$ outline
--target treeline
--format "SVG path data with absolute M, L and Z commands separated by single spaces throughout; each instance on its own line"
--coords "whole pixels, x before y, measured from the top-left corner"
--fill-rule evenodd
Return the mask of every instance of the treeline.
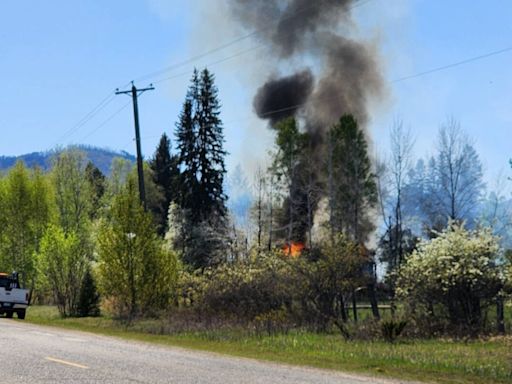
M 169 318 L 169 329 L 237 325 L 267 332 L 285 331 L 294 326 L 325 332 L 335 328 L 347 338 L 376 334 L 393 340 L 402 330 L 416 336 L 449 333 L 477 334 L 494 330 L 504 331 L 505 304 L 512 290 L 512 261 L 504 243 L 498 236 L 510 223 L 504 198 L 497 194 L 486 196 L 481 163 L 472 143 L 454 120 L 440 128 L 435 153 L 430 159 L 413 162 L 413 136 L 398 122 L 391 132 L 391 152 L 383 161 L 370 156 L 366 134 L 352 115 L 344 115 L 330 127 L 324 127 L 322 138 L 301 128 L 301 121 L 292 117 L 274 123 L 275 141 L 268 166 L 258 168 L 252 182 L 239 187 L 251 195 L 251 206 L 243 226 L 227 207 L 224 139 L 218 94 L 213 75 L 207 70 L 195 71 L 173 133 L 174 147 L 168 135 L 163 135 L 153 157 L 144 164 L 147 211 L 139 201 L 136 174 L 131 164 L 116 158 L 107 177 L 77 150 L 60 153 L 47 174 L 19 163 L 0 179 L 0 271 L 20 270 L 25 285 L 33 288 L 37 302 L 56 304 L 62 316 L 91 316 L 106 311 L 121 319 L 154 316 Z M 370 318 L 360 304 L 368 304 Z M 383 271 L 378 277 L 377 266 Z

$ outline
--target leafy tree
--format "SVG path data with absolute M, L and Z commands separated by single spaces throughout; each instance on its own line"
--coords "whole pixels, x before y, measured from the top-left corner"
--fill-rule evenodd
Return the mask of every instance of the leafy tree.
M 34 170 L 31 175 L 22 162 L 18 162 L 9 172 L 6 178 L 2 180 L 0 191 L 0 269 L 6 271 L 17 271 L 22 273 L 22 282 L 26 284 L 35 284 L 37 266 L 33 253 L 37 252 L 46 227 L 52 218 L 52 209 L 50 188 L 39 170 Z
M 74 232 L 67 232 L 58 226 L 52 225 L 48 227 L 41 243 L 41 248 L 39 256 L 41 267 L 41 274 L 44 280 L 45 285 L 51 289 L 60 314 L 64 317 L 67 316 L 75 316 L 79 315 L 79 305 L 80 293 L 83 280 L 88 268 L 88 256 L 81 244 L 79 236 Z
M 154 313 L 158 310 L 166 308 L 172 297 L 177 271 L 177 260 L 174 253 L 164 250 L 161 242 L 154 231 L 151 215 L 145 212 L 139 201 L 136 183 L 134 178 L 130 177 L 122 192 L 114 198 L 109 216 L 110 220 L 104 222 L 98 236 L 98 251 L 99 261 L 98 270 L 100 287 L 104 297 L 113 299 L 117 316 L 132 318 L 140 314 L 146 315 Z
M 92 219 L 98 216 L 98 212 L 94 210 L 100 207 L 100 199 L 99 195 L 104 193 L 104 181 L 99 170 L 95 171 L 93 167 L 89 166 L 84 153 L 77 150 L 64 151 L 55 159 L 51 175 L 55 192 L 55 200 L 57 208 L 59 227 L 49 234 L 50 238 L 47 253 L 42 252 L 47 266 L 48 277 L 51 278 L 55 268 L 68 262 L 74 263 L 75 267 L 69 267 L 65 272 L 71 275 L 50 284 L 53 288 L 54 294 L 60 302 L 61 314 L 65 316 L 80 316 L 78 307 L 80 291 L 86 272 L 94 258 L 94 243 L 92 237 Z M 54 247 L 59 253 L 52 256 L 50 246 Z M 66 288 L 63 292 L 56 284 L 66 284 Z M 67 255 L 70 251 L 74 255 Z M 58 232 L 62 231 L 63 235 Z M 63 300 L 66 305 L 62 304 Z M 61 258 L 60 262 L 57 258 Z
M 150 166 L 153 172 L 153 178 L 154 182 L 161 190 L 163 193 L 162 205 L 155 207 L 154 213 L 158 219 L 158 231 L 160 235 L 164 234 L 166 230 L 168 209 L 171 202 L 175 202 L 179 201 L 180 174 L 178 166 L 178 159 L 176 155 L 172 156 L 170 152 L 170 140 L 164 132 L 161 138 L 154 156 L 150 163 Z
M 35 251 L 38 252 L 39 248 L 39 243 L 46 231 L 48 224 L 55 221 L 56 217 L 56 207 L 53 199 L 54 191 L 48 177 L 39 168 L 35 168 L 32 172 L 31 180 L 32 184 L 33 207 L 32 210 L 33 217 L 32 228 L 34 230 L 36 242 L 36 247 Z
M 55 159 L 52 174 L 55 193 L 55 198 L 59 216 L 58 216 L 61 227 L 66 232 L 74 232 L 84 240 L 88 235 L 88 228 L 93 209 L 93 190 L 86 171 L 87 164 L 85 154 L 75 150 L 63 152 Z
M 110 176 L 108 179 L 107 188 L 107 192 L 110 198 L 111 198 L 121 192 L 122 189 L 125 184 L 129 174 L 133 171 L 134 165 L 129 161 L 120 157 L 117 157 L 112 160 Z
M 498 241 L 487 229 L 483 230 L 469 231 L 458 225 L 453 223 L 435 238 L 429 241 L 422 241 L 418 247 L 399 270 L 397 284 L 397 295 L 405 300 L 419 314 L 428 314 L 433 317 L 436 308 L 435 318 L 447 319 L 452 326 L 459 328 L 479 329 L 482 325 L 483 311 L 489 304 L 494 303 L 498 293 L 502 288 L 504 283 L 498 261 L 499 248 Z

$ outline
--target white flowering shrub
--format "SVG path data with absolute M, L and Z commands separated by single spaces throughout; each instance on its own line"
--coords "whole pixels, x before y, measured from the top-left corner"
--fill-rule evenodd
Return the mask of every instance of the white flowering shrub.
M 433 240 L 422 242 L 400 269 L 397 276 L 397 296 L 407 302 L 412 310 L 417 313 L 423 310 L 432 316 L 447 319 L 451 325 L 476 328 L 481 326 L 483 309 L 492 302 L 505 283 L 504 266 L 498 263 L 499 248 L 497 239 L 487 230 L 470 231 L 456 225 L 452 225 Z

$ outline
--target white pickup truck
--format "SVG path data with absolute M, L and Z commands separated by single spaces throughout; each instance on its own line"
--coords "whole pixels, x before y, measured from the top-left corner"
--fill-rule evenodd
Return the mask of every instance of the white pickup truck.
M 15 312 L 20 320 L 25 318 L 26 310 L 30 301 L 30 290 L 20 288 L 18 273 L 14 272 L 10 275 L 4 273 L 0 273 L 0 315 L 5 314 L 7 318 L 12 318 Z

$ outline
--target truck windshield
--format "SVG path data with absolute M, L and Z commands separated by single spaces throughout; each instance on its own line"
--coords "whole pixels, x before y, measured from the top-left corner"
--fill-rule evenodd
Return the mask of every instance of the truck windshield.
M 11 284 L 11 279 L 7 277 L 0 276 L 0 287 L 3 288 L 9 288 Z

